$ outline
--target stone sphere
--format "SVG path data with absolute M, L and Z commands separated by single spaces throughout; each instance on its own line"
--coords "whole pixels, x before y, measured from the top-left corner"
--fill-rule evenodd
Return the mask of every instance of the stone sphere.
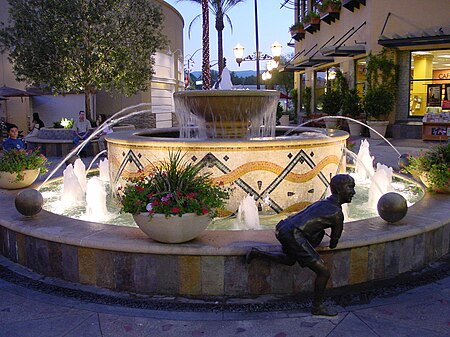
M 410 164 L 409 155 L 410 154 L 402 154 L 398 159 L 398 165 L 401 170 Z
M 406 199 L 401 195 L 394 192 L 390 192 L 383 195 L 379 200 L 377 205 L 377 209 L 379 214 L 381 218 L 390 223 L 393 223 L 399 221 L 404 218 L 407 213 L 408 209 Z
M 15 199 L 15 206 L 18 212 L 24 215 L 29 217 L 33 216 L 37 214 L 42 210 L 43 202 L 44 201 L 41 193 L 35 189 L 27 188 L 18 193 Z

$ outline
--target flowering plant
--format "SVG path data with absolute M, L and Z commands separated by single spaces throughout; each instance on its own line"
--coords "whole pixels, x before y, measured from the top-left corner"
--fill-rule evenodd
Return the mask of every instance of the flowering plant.
M 409 163 L 403 170 L 421 179 L 425 178 L 429 190 L 438 190 L 443 188 L 449 184 L 450 180 L 450 144 L 443 144 L 432 147 L 425 151 L 421 151 L 417 156 L 409 156 Z
M 17 174 L 16 180 L 21 182 L 24 178 L 23 170 L 35 170 L 39 169 L 41 174 L 45 174 L 48 170 L 47 166 L 48 164 L 47 159 L 44 155 L 40 153 L 38 149 L 32 150 L 20 150 L 15 149 L 8 151 L 4 152 L 4 154 L 0 161 L 0 171 L 8 172 Z
M 148 212 L 150 216 L 157 213 L 163 214 L 167 217 L 175 215 L 181 216 L 187 213 L 196 213 L 197 215 L 208 214 L 212 217 L 216 214 L 217 209 L 223 208 L 225 200 L 229 198 L 229 191 L 222 186 L 214 183 L 210 178 L 210 173 L 200 173 L 202 167 L 199 165 L 195 165 L 186 162 L 180 152 L 174 153 L 170 151 L 168 160 L 157 164 L 152 165 L 152 170 L 147 174 L 141 170 L 139 176 L 128 179 L 129 183 L 122 191 L 121 199 L 123 212 L 135 214 L 143 212 Z

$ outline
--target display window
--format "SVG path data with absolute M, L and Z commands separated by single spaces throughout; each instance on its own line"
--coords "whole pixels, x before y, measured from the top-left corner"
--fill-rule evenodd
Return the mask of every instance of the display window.
M 336 77 L 337 70 L 338 72 L 340 67 L 334 66 L 328 68 L 316 71 L 315 74 L 314 99 L 315 97 L 315 111 L 322 111 L 323 109 L 322 99 L 324 94 L 331 89 L 335 89 L 337 84 Z
M 423 121 L 432 120 L 439 120 L 450 113 L 450 49 L 443 50 L 411 51 L 411 73 L 410 94 L 409 117 L 423 117 Z

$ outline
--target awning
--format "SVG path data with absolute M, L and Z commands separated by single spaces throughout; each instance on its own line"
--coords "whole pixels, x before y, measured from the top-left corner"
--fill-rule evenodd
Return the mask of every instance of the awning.
M 298 63 L 297 66 L 306 67 L 311 67 L 316 66 L 322 64 L 329 63 L 334 61 L 334 58 L 332 57 L 325 56 L 316 54 L 310 57 L 306 58 Z
M 339 56 L 343 57 L 348 56 L 353 56 L 363 54 L 367 53 L 366 52 L 365 45 L 353 45 L 349 46 L 327 46 L 323 48 L 320 50 L 323 56 Z
M 279 68 L 279 72 L 293 72 L 304 71 L 305 69 L 304 65 L 303 67 L 291 65 L 289 65 L 284 67 L 280 69 Z
M 427 35 L 419 36 L 414 36 L 414 34 L 408 34 L 403 36 L 397 35 L 392 36 L 394 37 L 389 38 L 385 36 L 380 36 L 378 43 L 379 44 L 385 47 L 395 47 L 418 46 L 428 45 L 445 44 L 450 44 L 450 34 L 443 34 L 431 36 Z

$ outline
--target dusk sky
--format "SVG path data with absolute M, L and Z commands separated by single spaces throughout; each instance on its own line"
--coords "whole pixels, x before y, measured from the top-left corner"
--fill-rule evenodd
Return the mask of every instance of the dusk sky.
M 230 28 L 227 21 L 225 21 L 225 28 L 223 32 L 224 48 L 224 55 L 227 60 L 227 67 L 230 71 L 245 70 L 256 70 L 256 62 L 248 61 L 242 62 L 240 67 L 236 64 L 233 52 L 233 47 L 239 43 L 245 47 L 244 56 L 251 54 L 256 50 L 255 33 L 254 0 L 248 0 L 237 5 L 227 13 L 231 19 L 233 27 L 233 32 Z M 259 48 L 262 53 L 271 54 L 270 46 L 277 40 L 283 47 L 281 55 L 293 54 L 294 48 L 286 46 L 291 39 L 288 29 L 293 24 L 294 11 L 284 7 L 280 9 L 282 0 L 258 0 L 258 12 Z M 195 53 L 194 58 L 195 64 L 192 71 L 201 71 L 201 50 L 197 51 L 201 46 L 201 17 L 197 22 L 193 24 L 191 32 L 191 38 L 188 37 L 188 27 L 194 17 L 201 13 L 201 6 L 190 1 L 168 0 L 164 0 L 176 8 L 184 18 L 184 47 L 185 65 L 191 55 Z M 211 64 L 217 63 L 217 32 L 214 27 L 214 16 L 210 14 L 210 44 Z M 260 65 L 261 71 L 265 69 L 265 61 L 261 61 Z M 217 65 L 211 68 L 217 70 Z

